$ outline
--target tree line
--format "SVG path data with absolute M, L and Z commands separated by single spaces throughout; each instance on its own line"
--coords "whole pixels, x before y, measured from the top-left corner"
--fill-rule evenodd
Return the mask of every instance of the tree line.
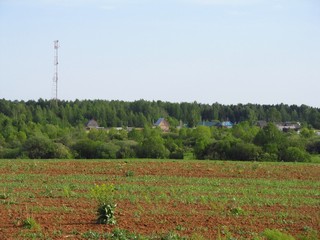
M 174 125 L 178 125 L 178 121 L 182 121 L 190 127 L 195 127 L 200 120 L 218 120 L 223 121 L 228 120 L 234 123 L 245 121 L 253 123 L 259 120 L 264 120 L 270 122 L 276 122 L 295 121 L 303 123 L 320 130 L 320 109 L 311 107 L 304 105 L 299 106 L 282 104 L 274 105 L 243 104 L 231 105 L 224 105 L 217 103 L 211 104 L 203 104 L 195 102 L 191 103 L 184 102 L 180 103 L 175 103 L 159 101 L 152 101 L 140 100 L 132 102 L 118 101 L 91 100 L 59 101 L 55 103 L 49 100 L 40 99 L 37 101 L 9 101 L 4 99 L 0 100 L 0 114 L 10 118 L 16 122 L 31 122 L 43 124 L 52 124 L 62 126 L 76 126 L 80 124 L 84 124 L 89 119 L 95 118 L 102 127 L 119 127 L 123 126 L 138 127 L 143 127 L 146 125 L 150 125 L 160 117 L 165 117 L 170 119 Z
M 63 101 L 54 102 L 41 99 L 37 101 L 10 101 L 4 99 L 0 101 L 0 158 L 156 158 L 171 158 L 180 159 L 190 154 L 199 159 L 211 159 L 289 161 L 308 161 L 311 153 L 319 153 L 320 140 L 314 133 L 313 128 L 320 129 L 320 109 L 302 105 L 269 105 L 243 104 L 233 105 L 189 103 L 174 103 L 158 101 L 149 101 L 141 100 L 132 102 L 118 101 L 89 100 Z M 286 133 L 280 132 L 273 123 L 291 121 L 301 122 L 303 128 L 300 134 L 293 131 Z M 197 126 L 200 121 L 211 121 L 213 120 L 223 121 L 228 120 L 237 124 L 231 129 Z M 165 117 L 169 122 L 172 128 L 170 133 L 164 133 L 159 129 L 152 128 L 153 123 L 160 117 Z M 95 118 L 101 127 L 107 127 L 110 131 L 94 129 L 90 131 L 86 131 L 84 126 L 89 120 Z M 257 120 L 264 120 L 270 123 L 265 128 L 261 129 L 255 125 Z M 117 130 L 113 127 L 128 127 L 133 127 L 133 131 Z M 181 123 L 185 126 L 179 130 L 175 127 Z

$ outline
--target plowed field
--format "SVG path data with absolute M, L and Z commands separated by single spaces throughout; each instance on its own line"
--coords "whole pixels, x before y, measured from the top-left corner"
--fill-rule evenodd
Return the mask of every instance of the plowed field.
M 231 236 L 241 239 L 253 239 L 266 229 L 276 229 L 291 234 L 298 239 L 302 236 L 319 238 L 320 226 L 320 165 L 313 164 L 207 161 L 113 160 L 64 160 L 0 160 L 0 239 L 85 239 L 88 232 L 102 233 L 111 231 L 115 228 L 124 229 L 147 236 L 161 235 L 171 232 L 193 239 L 217 239 L 218 235 L 222 237 Z M 96 224 L 96 202 L 90 197 L 90 189 L 96 184 L 113 184 L 116 188 L 115 194 L 117 223 L 113 226 Z M 26 218 L 33 218 L 40 226 L 36 229 L 27 229 L 22 226 Z

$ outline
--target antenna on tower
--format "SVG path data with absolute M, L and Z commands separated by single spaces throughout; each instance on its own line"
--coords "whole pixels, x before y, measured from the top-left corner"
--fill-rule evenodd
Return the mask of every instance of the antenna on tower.
M 55 40 L 54 43 L 54 70 L 53 83 L 52 94 L 53 94 L 52 98 L 57 104 L 58 98 L 58 48 L 60 47 L 59 42 L 59 40 Z

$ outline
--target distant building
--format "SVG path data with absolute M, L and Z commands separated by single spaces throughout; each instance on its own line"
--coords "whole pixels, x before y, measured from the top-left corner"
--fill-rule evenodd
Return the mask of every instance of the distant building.
M 286 122 L 282 123 L 276 123 L 276 126 L 280 131 L 287 132 L 290 130 L 299 131 L 301 127 L 301 124 L 298 122 Z
M 100 128 L 96 120 L 92 119 L 86 124 L 86 128 L 87 130 L 94 129 L 99 129 Z
M 233 123 L 232 123 L 229 121 L 224 121 L 220 123 L 216 126 L 223 128 L 232 128 L 233 127 Z
M 155 127 L 159 127 L 162 131 L 167 132 L 169 132 L 170 124 L 163 118 L 159 118 L 155 124 L 154 125 Z

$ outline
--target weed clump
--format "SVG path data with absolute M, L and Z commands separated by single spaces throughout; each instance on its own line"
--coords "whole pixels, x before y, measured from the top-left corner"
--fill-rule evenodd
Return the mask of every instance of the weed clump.
M 125 175 L 127 177 L 133 177 L 134 176 L 134 172 L 132 170 L 128 170 Z
M 111 184 L 109 185 L 103 184 L 101 185 L 94 185 L 96 186 L 91 189 L 91 196 L 96 200 L 98 205 L 97 208 L 97 217 L 98 215 L 97 222 L 99 224 L 114 224 L 116 223 L 115 216 L 115 211 L 116 205 L 114 202 L 114 193 L 115 187 Z
M 40 225 L 34 218 L 30 217 L 29 217 L 22 222 L 22 226 L 27 229 L 34 230 L 38 231 L 39 230 L 41 229 Z

